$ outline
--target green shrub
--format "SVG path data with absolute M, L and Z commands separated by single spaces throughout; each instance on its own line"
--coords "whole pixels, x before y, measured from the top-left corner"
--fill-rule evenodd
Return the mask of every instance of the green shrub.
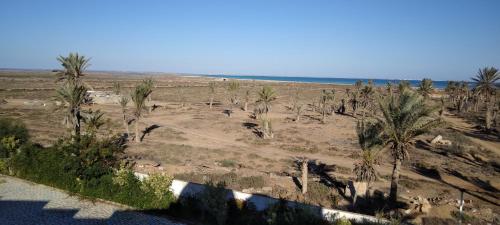
M 328 207 L 336 206 L 338 203 L 338 197 L 333 190 L 329 187 L 321 183 L 317 182 L 309 182 L 308 185 L 308 191 L 306 194 L 306 198 L 307 202 L 315 203 Z
M 338 219 L 335 223 L 335 225 L 351 225 L 351 222 L 345 218 L 340 218 L 342 219 Z
M 225 184 L 222 182 L 215 184 L 211 182 L 208 182 L 200 198 L 203 208 L 207 213 L 213 217 L 218 225 L 223 225 L 226 223 L 228 210 L 228 206 L 226 198 L 227 198 L 228 191 L 225 187 Z
M 326 225 L 331 223 L 322 219 L 318 215 L 314 215 L 311 211 L 306 208 L 298 207 L 291 207 L 287 205 L 286 201 L 281 201 L 273 205 L 269 207 L 269 208 L 266 212 L 266 216 L 267 224 L 272 225 Z
M 154 200 L 151 204 L 152 208 L 160 209 L 164 209 L 169 207 L 170 203 L 172 202 L 174 198 L 172 194 L 169 190 L 172 183 L 172 177 L 164 175 L 158 174 L 152 174 L 142 182 L 141 188 L 146 194 L 154 196 Z
M 0 158 L 6 158 L 10 157 L 17 148 L 21 145 L 27 142 L 29 137 L 27 129 L 23 123 L 17 120 L 10 119 L 4 118 L 0 118 Z

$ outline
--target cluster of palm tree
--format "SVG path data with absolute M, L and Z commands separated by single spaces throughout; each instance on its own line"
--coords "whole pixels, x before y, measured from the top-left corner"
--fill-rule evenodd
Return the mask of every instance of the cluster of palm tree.
M 409 159 L 409 150 L 413 144 L 414 138 L 428 132 L 433 128 L 439 126 L 441 122 L 440 118 L 435 115 L 438 108 L 429 106 L 422 95 L 408 88 L 403 84 L 398 95 L 391 94 L 384 97 L 378 97 L 378 107 L 381 113 L 380 115 L 373 115 L 368 119 L 363 118 L 358 122 L 357 131 L 360 145 L 363 152 L 361 160 L 355 164 L 355 172 L 357 180 L 362 181 L 373 182 L 377 176 L 374 167 L 377 162 L 377 156 L 381 150 L 388 146 L 392 159 L 393 169 L 391 178 L 390 201 L 396 202 L 398 194 L 398 186 L 402 161 Z
M 492 101 L 492 97 L 496 97 L 496 92 L 498 88 L 496 82 L 500 80 L 500 74 L 497 68 L 491 67 L 486 67 L 479 70 L 477 75 L 471 79 L 475 82 L 474 92 L 484 97 L 485 103 L 486 112 L 485 119 L 485 127 L 487 131 L 491 130 L 492 124 L 492 106 L 495 105 L 496 101 Z

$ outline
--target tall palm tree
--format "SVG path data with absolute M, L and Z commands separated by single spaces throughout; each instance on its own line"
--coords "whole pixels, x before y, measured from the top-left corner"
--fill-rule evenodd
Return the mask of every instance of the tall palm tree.
M 62 123 L 67 125 L 67 127 L 72 127 L 72 135 L 78 139 L 80 135 L 82 115 L 81 114 L 81 104 L 83 104 L 85 100 L 87 89 L 83 86 L 77 84 L 75 83 L 69 82 L 64 84 L 57 90 L 57 94 L 56 98 L 62 102 L 63 102 L 62 106 L 67 108 L 66 114 Z
M 134 104 L 133 113 L 135 117 L 135 142 L 137 143 L 141 142 L 139 134 L 139 126 L 140 120 L 143 115 L 143 111 L 145 111 L 147 107 L 146 102 L 148 97 L 151 93 L 151 87 L 149 86 L 144 82 L 137 85 L 131 94 L 131 99 Z
M 419 93 L 425 98 L 423 99 L 428 99 L 434 88 L 433 87 L 433 83 L 431 79 L 424 78 L 420 83 L 418 88 L 417 91 Z
M 270 129 L 270 123 L 269 119 L 268 114 L 271 110 L 271 103 L 277 99 L 276 94 L 276 92 L 269 86 L 264 86 L 260 92 L 258 93 L 259 97 L 258 101 L 256 102 L 260 104 L 259 108 L 261 108 L 265 116 L 263 119 L 264 130 L 263 135 L 264 138 L 271 138 L 273 137 L 272 132 Z
M 130 100 L 128 96 L 122 95 L 119 101 L 122 111 L 122 115 L 123 123 L 125 130 L 125 135 L 128 137 L 130 133 L 128 125 L 128 120 L 126 114 L 127 105 Z
M 62 64 L 63 70 L 57 73 L 57 81 L 62 81 L 74 83 L 80 83 L 81 77 L 85 75 L 85 71 L 90 65 L 89 63 L 90 59 L 84 56 L 77 53 L 71 53 L 66 57 L 60 56 L 56 59 Z
M 477 75 L 471 79 L 475 82 L 475 91 L 485 97 L 486 111 L 485 122 L 486 120 L 486 129 L 489 130 L 491 129 L 491 96 L 495 96 L 496 90 L 497 88 L 495 84 L 500 78 L 500 74 L 497 68 L 491 67 L 486 67 L 479 70 Z
M 401 166 L 402 161 L 408 159 L 409 154 L 408 149 L 415 137 L 427 133 L 433 128 L 441 124 L 441 120 L 432 116 L 438 108 L 432 108 L 425 104 L 425 100 L 418 94 L 410 90 L 406 89 L 398 96 L 379 100 L 379 106 L 383 116 L 381 118 L 377 118 L 377 122 L 371 125 L 369 129 L 376 130 L 380 130 L 380 134 L 374 136 L 377 140 L 379 137 L 383 144 L 390 146 L 393 163 L 393 171 L 391 180 L 390 199 L 393 203 L 397 200 L 398 192 L 398 185 Z
M 212 81 L 208 84 L 210 96 L 209 103 L 209 108 L 212 109 L 213 102 L 216 91 L 217 86 L 216 82 Z

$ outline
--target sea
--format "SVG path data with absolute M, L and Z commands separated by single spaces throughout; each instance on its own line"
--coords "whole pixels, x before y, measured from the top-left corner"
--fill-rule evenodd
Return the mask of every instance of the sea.
M 385 86 L 389 82 L 396 84 L 402 80 L 394 79 L 377 79 L 355 78 L 344 78 L 322 77 L 303 77 L 281 76 L 269 76 L 247 75 L 204 75 L 209 77 L 224 78 L 234 79 L 249 80 L 273 81 L 288 82 L 311 83 L 331 84 L 346 85 L 353 85 L 356 81 L 360 80 L 366 84 L 369 80 L 373 81 L 374 85 L 379 86 Z M 433 87 L 439 89 L 444 89 L 447 85 L 447 81 L 433 81 Z M 412 87 L 416 87 L 420 84 L 421 80 L 405 80 L 409 82 Z

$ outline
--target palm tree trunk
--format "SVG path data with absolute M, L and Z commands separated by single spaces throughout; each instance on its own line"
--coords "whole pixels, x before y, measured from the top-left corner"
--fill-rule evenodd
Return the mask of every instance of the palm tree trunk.
M 141 142 L 139 132 L 139 117 L 136 117 L 135 126 L 135 141 L 136 143 L 140 143 Z
M 209 108 L 212 109 L 213 101 L 214 98 L 211 96 L 209 102 Z
M 123 122 L 125 129 L 125 134 L 128 138 L 130 131 L 129 133 L 129 129 L 126 116 L 124 112 L 123 114 Z
M 486 102 L 486 119 L 485 117 L 486 123 L 486 129 L 489 131 L 491 128 L 491 122 L 492 124 L 491 116 L 492 118 L 491 113 L 491 108 L 489 102 Z
M 304 158 L 302 162 L 302 194 L 306 194 L 307 193 L 308 181 L 308 160 Z
M 395 159 L 392 175 L 391 182 L 390 193 L 389 198 L 390 202 L 394 203 L 397 201 L 398 193 L 398 185 L 400 174 L 401 160 L 397 159 Z
M 248 107 L 248 101 L 245 101 L 244 106 L 244 111 L 247 111 Z

